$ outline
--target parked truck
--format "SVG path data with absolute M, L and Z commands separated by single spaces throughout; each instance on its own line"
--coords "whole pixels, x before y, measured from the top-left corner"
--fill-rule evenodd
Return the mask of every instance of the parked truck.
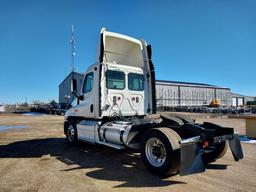
M 72 79 L 71 86 L 72 93 L 77 97 L 77 105 L 69 109 L 65 114 L 64 132 L 68 143 L 72 145 L 79 141 L 85 142 L 97 145 L 103 145 L 120 150 L 129 148 L 141 151 L 141 157 L 147 169 L 151 172 L 158 175 L 170 175 L 175 174 L 186 175 L 194 173 L 203 172 L 207 163 L 212 162 L 224 155 L 227 149 L 228 143 L 232 152 L 233 156 L 236 161 L 243 158 L 243 153 L 238 135 L 234 133 L 234 128 L 222 127 L 218 125 L 206 122 L 198 124 L 187 117 L 176 115 L 164 114 L 160 115 L 156 114 L 155 81 L 155 76 L 151 46 L 144 41 L 120 34 L 116 33 L 110 32 L 103 28 L 100 35 L 99 57 L 97 62 L 89 66 L 85 74 L 81 90 L 77 90 L 76 80 Z

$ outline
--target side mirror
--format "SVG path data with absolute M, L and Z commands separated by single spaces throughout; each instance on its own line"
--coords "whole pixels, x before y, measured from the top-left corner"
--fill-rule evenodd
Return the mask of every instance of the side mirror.
M 83 95 L 79 96 L 77 94 L 77 83 L 76 79 L 72 79 L 71 82 L 71 91 L 73 95 L 77 98 L 77 105 L 79 105 L 79 101 L 82 100 L 84 100 L 84 96 Z
M 84 95 L 81 95 L 77 98 L 82 101 L 84 100 Z
M 75 95 L 77 94 L 77 83 L 76 79 L 72 79 L 71 82 L 71 93 Z

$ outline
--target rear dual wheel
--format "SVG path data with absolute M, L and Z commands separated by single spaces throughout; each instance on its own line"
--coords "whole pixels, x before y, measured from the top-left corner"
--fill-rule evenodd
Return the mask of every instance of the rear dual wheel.
M 177 174 L 179 170 L 180 156 L 180 146 L 179 142 L 181 139 L 179 135 L 172 129 L 163 127 L 164 128 L 156 128 L 148 130 L 144 135 L 142 140 L 142 144 L 141 153 L 142 159 L 147 169 L 154 174 L 162 176 L 171 174 Z

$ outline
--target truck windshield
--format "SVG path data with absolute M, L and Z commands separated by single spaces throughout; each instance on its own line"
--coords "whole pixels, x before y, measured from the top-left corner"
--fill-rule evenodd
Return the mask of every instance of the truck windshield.
M 120 89 L 120 90 L 125 88 L 125 76 L 124 72 L 108 70 L 106 73 L 107 83 L 107 88 L 112 89 Z
M 144 76 L 141 74 L 129 73 L 128 76 L 128 86 L 129 90 L 139 91 L 143 91 L 144 89 Z

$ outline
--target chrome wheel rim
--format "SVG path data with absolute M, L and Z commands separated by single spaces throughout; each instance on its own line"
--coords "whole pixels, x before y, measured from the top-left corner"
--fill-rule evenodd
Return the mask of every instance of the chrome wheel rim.
M 74 125 L 69 125 L 68 130 L 67 136 L 68 134 L 68 140 L 71 142 L 73 142 L 75 137 L 75 130 L 73 126 Z
M 161 141 L 160 139 L 153 137 L 155 138 L 150 138 L 147 142 L 145 148 L 146 156 L 151 165 L 156 166 L 154 167 L 159 167 L 163 165 L 166 159 L 166 150 L 164 145 Z

